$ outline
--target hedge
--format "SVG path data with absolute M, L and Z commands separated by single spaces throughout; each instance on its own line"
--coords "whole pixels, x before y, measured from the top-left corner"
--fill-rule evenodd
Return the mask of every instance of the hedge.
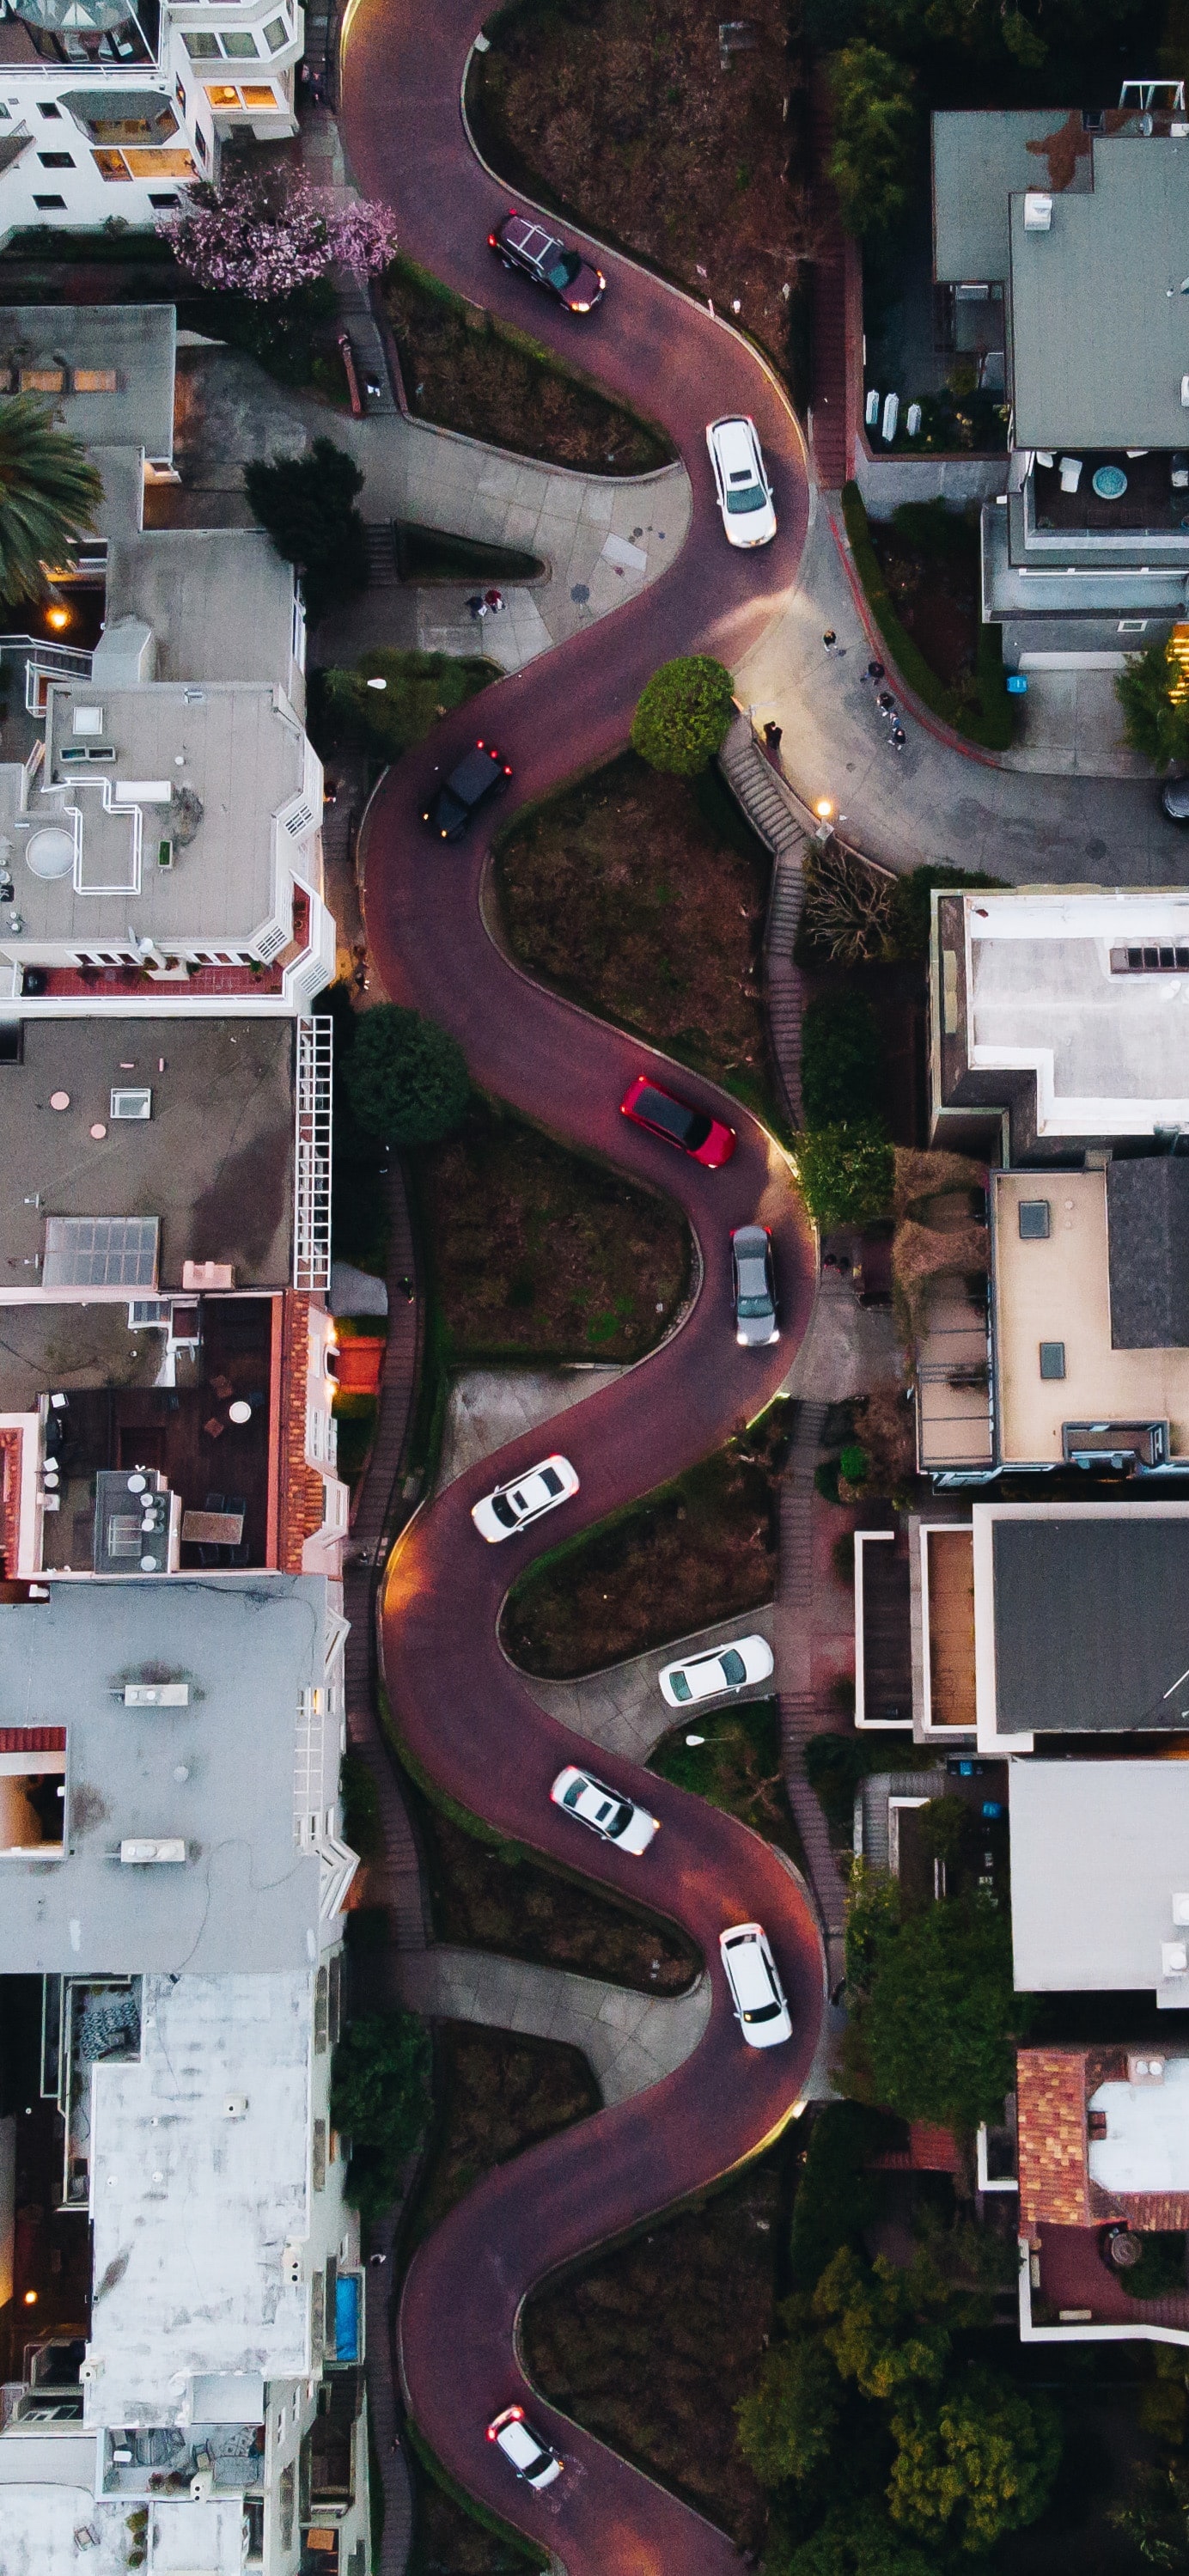
M 845 527 L 855 563 L 880 635 L 904 683 L 954 731 L 990 750 L 1006 750 L 1014 738 L 1014 709 L 1003 685 L 1001 628 L 979 622 L 975 675 L 981 704 L 977 712 L 961 705 L 956 692 L 933 671 L 899 618 L 870 537 L 867 513 L 857 483 L 846 484 L 842 496 Z

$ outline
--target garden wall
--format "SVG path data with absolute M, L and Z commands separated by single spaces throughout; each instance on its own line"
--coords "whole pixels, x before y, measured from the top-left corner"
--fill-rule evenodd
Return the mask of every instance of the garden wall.
M 870 517 L 888 519 L 900 504 L 941 498 L 957 508 L 971 501 L 982 501 L 1006 490 L 1009 455 L 926 454 L 918 457 L 874 454 L 861 433 L 855 440 L 854 477 Z

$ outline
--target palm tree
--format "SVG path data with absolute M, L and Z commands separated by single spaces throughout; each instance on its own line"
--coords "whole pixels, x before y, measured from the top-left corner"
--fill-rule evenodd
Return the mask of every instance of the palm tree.
M 0 401 L 0 600 L 7 604 L 44 597 L 50 586 L 46 567 L 62 566 L 80 537 L 94 530 L 94 514 L 103 496 L 100 476 L 72 435 L 54 426 L 53 409 L 29 394 Z

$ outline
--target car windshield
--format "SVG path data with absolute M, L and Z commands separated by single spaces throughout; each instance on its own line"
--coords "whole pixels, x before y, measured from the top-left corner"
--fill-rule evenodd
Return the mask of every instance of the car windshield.
M 765 2022 L 779 2015 L 780 2005 L 773 2001 L 761 2007 L 743 2012 L 743 2020 L 749 2024 Z
M 546 282 L 558 292 L 563 292 L 572 285 L 582 267 L 581 254 L 571 251 L 563 254 L 546 272 Z
M 517 1526 L 517 1516 L 508 1498 L 503 1494 L 493 1496 L 492 1501 L 493 1514 L 506 1528 L 513 1529 Z
M 729 514 L 752 513 L 765 505 L 767 495 L 762 483 L 750 480 L 745 488 L 733 488 L 729 485 L 726 491 L 726 506 Z
M 611 1802 L 602 1811 L 599 1820 L 604 1829 L 611 1838 L 618 1838 L 632 1820 L 633 1810 L 630 1803 L 622 1802 L 617 1803 Z
M 711 1120 L 660 1092 L 647 1087 L 639 1094 L 636 1104 L 637 1113 L 676 1139 L 692 1152 L 698 1151 L 710 1134 Z
M 759 1319 L 771 1312 L 771 1302 L 766 1293 L 740 1295 L 738 1302 L 738 1313 L 741 1318 Z
M 541 1482 L 548 1494 L 552 1496 L 561 1493 L 563 1489 L 561 1479 L 551 1467 L 544 1467 L 541 1472 Z
M 722 1672 L 726 1681 L 734 1687 L 746 1680 L 746 1669 L 743 1659 L 735 1649 L 728 1649 L 722 1654 L 721 1661 Z
M 590 1784 L 579 1775 L 564 1792 L 561 1803 L 568 1809 L 576 1809 Z
M 671 1685 L 675 1699 L 680 1702 L 688 1702 L 692 1697 L 692 1692 L 690 1684 L 684 1672 L 676 1671 L 671 1675 Z

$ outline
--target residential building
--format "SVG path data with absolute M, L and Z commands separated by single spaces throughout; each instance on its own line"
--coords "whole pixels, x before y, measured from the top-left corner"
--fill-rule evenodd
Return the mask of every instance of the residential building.
M 0 1434 L 3 1556 L 8 1577 L 113 1568 L 103 1535 L 112 1508 L 128 1516 L 128 1477 L 162 1493 L 160 1541 L 136 1545 L 132 1560 L 164 1572 L 238 1564 L 337 1575 L 347 1526 L 347 1493 L 336 1472 L 336 1334 L 324 1297 L 330 1274 L 330 1030 L 326 1019 L 143 1020 L 117 1026 L 100 1017 L 22 1021 L 16 1055 L 0 1061 L 0 1147 L 10 1186 L 0 1225 Z
M 1007 492 L 986 504 L 982 516 L 983 616 L 1002 627 L 1005 662 L 1021 669 L 1120 669 L 1127 653 L 1168 632 L 1182 615 L 1189 560 L 1189 302 L 1172 247 L 1189 219 L 1189 120 L 1179 82 L 1127 82 L 1118 109 L 1099 114 L 1038 110 L 947 112 L 932 119 L 935 279 L 986 318 L 987 348 L 1002 364 L 1011 456 Z
M 1017 2118 L 1021 2256 L 1021 2331 L 1025 2340 L 1118 2340 L 1128 2337 L 1189 2344 L 1189 2284 L 1174 2286 L 1155 2298 L 1128 2295 L 1144 2235 L 1189 2228 L 1189 2051 L 1149 2041 L 1102 2047 L 1051 2046 L 1022 2049 L 1017 2057 Z
M 113 221 L 146 227 L 178 210 L 187 184 L 217 177 L 222 142 L 249 136 L 275 142 L 295 132 L 294 80 L 304 43 L 304 17 L 292 0 L 79 0 L 13 0 L 0 35 L 0 233 L 30 226 L 77 231 Z

